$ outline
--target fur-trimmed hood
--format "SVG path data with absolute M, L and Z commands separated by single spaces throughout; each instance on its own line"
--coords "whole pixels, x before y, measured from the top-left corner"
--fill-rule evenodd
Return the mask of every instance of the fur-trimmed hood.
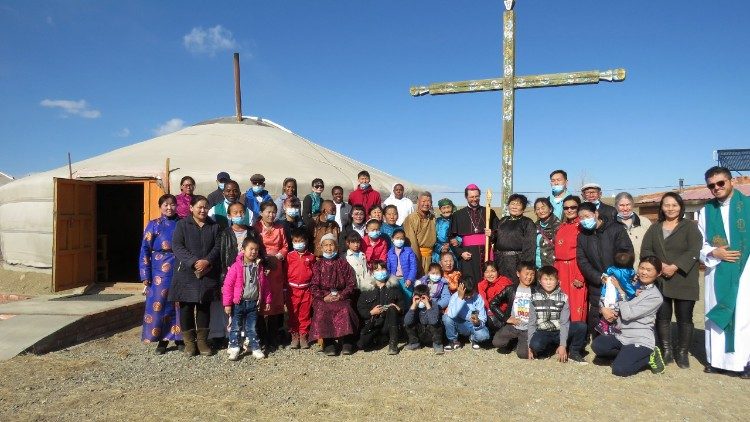
M 362 285 L 359 290 L 366 291 L 374 290 L 377 281 L 373 278 L 372 272 L 367 271 L 365 274 Z M 399 286 L 398 278 L 394 275 L 390 275 L 386 282 L 386 287 L 395 287 Z

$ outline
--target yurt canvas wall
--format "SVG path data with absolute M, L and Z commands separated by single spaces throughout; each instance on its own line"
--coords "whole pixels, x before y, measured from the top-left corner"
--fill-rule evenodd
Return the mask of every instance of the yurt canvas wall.
M 311 179 L 321 177 L 326 183 L 325 197 L 330 197 L 330 188 L 335 185 L 343 186 L 346 196 L 355 186 L 357 173 L 363 169 L 370 171 L 372 185 L 385 199 L 394 183 L 403 183 L 407 191 L 414 190 L 414 185 L 316 144 L 272 122 L 256 118 L 245 118 L 240 124 L 229 117 L 200 123 L 173 133 L 125 147 L 72 164 L 73 180 L 69 181 L 68 166 L 17 180 L 0 188 L 0 246 L 5 263 L 19 269 L 30 267 L 53 270 L 53 241 L 57 250 L 64 250 L 66 245 L 89 242 L 76 238 L 79 234 L 71 234 L 53 239 L 55 194 L 54 178 L 59 178 L 58 195 L 63 195 L 58 204 L 57 228 L 75 231 L 76 223 L 89 224 L 94 232 L 119 211 L 137 215 L 141 225 L 159 214 L 156 200 L 170 185 L 172 194 L 179 193 L 179 179 L 188 174 L 197 181 L 196 193 L 205 195 L 216 189 L 215 178 L 218 171 L 226 171 L 239 183 L 243 192 L 250 186 L 249 179 L 253 173 L 262 173 L 266 179 L 266 187 L 274 198 L 281 193 L 281 185 L 285 177 L 295 177 L 298 182 L 298 195 L 303 196 L 309 192 Z M 100 197 L 109 192 L 105 204 L 100 202 L 98 216 L 88 216 L 90 199 L 96 204 L 97 191 Z M 170 160 L 170 176 L 166 178 L 166 158 Z M 96 245 L 87 245 L 89 253 L 96 253 Z M 78 278 L 74 272 L 67 277 Z

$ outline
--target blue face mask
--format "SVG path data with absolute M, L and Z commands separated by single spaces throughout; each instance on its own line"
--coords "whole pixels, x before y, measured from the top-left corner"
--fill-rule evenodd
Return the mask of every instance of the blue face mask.
M 218 185 L 218 189 L 222 190 L 223 192 L 225 185 L 225 183 L 219 183 Z
M 373 277 L 378 281 L 382 281 L 386 280 L 388 276 L 387 271 L 383 270 L 373 271 Z
M 422 309 L 426 308 L 426 307 L 425 303 L 424 303 L 420 301 L 418 304 L 418 308 Z
M 287 216 L 294 218 L 298 217 L 299 215 L 299 209 L 295 208 L 290 208 L 285 210 Z
M 231 217 L 230 220 L 232 224 L 237 224 L 237 225 L 241 224 L 244 218 L 244 216 L 234 216 L 236 217 Z
M 437 274 L 429 274 L 429 278 L 432 282 L 436 282 L 440 281 L 441 277 L 441 275 Z
M 393 245 L 397 248 L 402 248 L 404 245 L 405 241 L 402 239 L 394 239 L 393 241 Z
M 376 239 L 380 237 L 381 233 L 381 231 L 379 230 L 368 231 L 368 236 L 372 239 Z
M 632 212 L 625 214 L 621 212 L 618 212 L 617 217 L 621 220 L 626 220 L 632 218 L 633 214 Z
M 564 191 L 564 185 L 552 185 L 552 193 L 555 195 L 557 195 Z
M 304 242 L 293 242 L 293 246 L 294 250 L 299 251 L 299 252 L 304 251 L 306 247 L 306 243 Z
M 264 185 L 260 185 L 260 186 L 253 185 L 252 187 L 252 191 L 257 194 L 258 193 L 259 193 L 264 190 Z
M 598 208 L 600 204 L 600 200 L 594 200 L 596 201 L 592 201 L 590 202 L 597 206 L 597 208 Z
M 596 227 L 597 221 L 592 217 L 580 220 L 580 223 L 583 228 L 587 230 L 592 230 Z
M 323 257 L 327 259 L 331 259 L 336 257 L 337 256 L 337 252 L 335 251 L 333 252 L 323 252 Z
M 368 189 L 366 188 L 370 187 L 370 184 L 369 183 L 360 183 L 359 187 L 363 190 Z
M 328 214 L 326 217 L 326 221 L 330 222 L 335 221 L 335 215 L 331 214 Z

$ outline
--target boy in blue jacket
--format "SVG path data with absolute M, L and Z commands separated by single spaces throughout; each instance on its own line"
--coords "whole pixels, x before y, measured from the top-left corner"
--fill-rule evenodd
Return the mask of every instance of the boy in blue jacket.
M 407 350 L 417 350 L 423 345 L 428 344 L 432 344 L 435 354 L 442 355 L 444 352 L 442 341 L 443 332 L 440 324 L 441 318 L 441 311 L 435 299 L 431 298 L 428 285 L 421 284 L 414 287 L 414 294 L 411 305 L 404 318 L 404 326 L 408 336 Z
M 444 350 L 456 350 L 462 347 L 458 339 L 459 335 L 468 336 L 474 350 L 481 349 L 479 344 L 489 339 L 489 331 L 486 325 L 487 315 L 482 297 L 475 290 L 473 277 L 465 277 L 459 284 L 457 291 L 452 295 L 446 313 L 442 316 L 448 342 Z
M 408 308 L 411 304 L 415 280 L 417 273 L 417 260 L 416 255 L 411 247 L 405 245 L 405 233 L 403 229 L 399 228 L 393 232 L 392 239 L 392 243 L 388 251 L 386 261 L 387 270 L 390 275 L 397 278 L 404 297 L 403 309 Z

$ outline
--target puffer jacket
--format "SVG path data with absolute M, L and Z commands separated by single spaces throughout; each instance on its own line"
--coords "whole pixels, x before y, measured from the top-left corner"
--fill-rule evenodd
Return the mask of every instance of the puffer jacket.
M 226 276 L 229 267 L 233 265 L 236 260 L 238 249 L 237 239 L 231 227 L 231 226 L 222 230 L 220 237 L 220 264 L 221 268 L 220 283 L 222 283 Z M 247 230 L 247 237 L 250 237 L 256 240 L 259 245 L 259 256 L 265 256 L 265 249 L 262 240 L 254 228 L 249 226 L 244 226 Z
M 401 263 L 402 275 L 404 280 L 409 280 L 413 282 L 416 280 L 417 272 L 417 257 L 411 247 L 404 246 L 401 251 L 399 256 L 396 255 L 395 247 L 390 248 L 387 253 L 386 264 L 389 274 L 395 275 L 397 271 L 399 258 Z
M 245 272 L 244 265 L 244 257 L 241 253 L 236 255 L 236 259 L 233 265 L 229 269 L 226 275 L 222 289 L 222 300 L 223 306 L 230 306 L 239 304 L 241 302 L 245 283 L 244 276 Z M 265 267 L 260 259 L 258 259 L 258 276 L 259 304 L 266 304 L 271 303 L 272 298 L 269 279 L 268 281 Z
M 507 320 L 510 318 L 515 297 L 519 284 L 515 283 L 505 288 L 491 300 L 489 307 L 493 314 L 489 316 L 489 318 L 496 329 L 499 329 L 506 324 Z M 537 290 L 536 285 L 530 285 L 532 296 Z

